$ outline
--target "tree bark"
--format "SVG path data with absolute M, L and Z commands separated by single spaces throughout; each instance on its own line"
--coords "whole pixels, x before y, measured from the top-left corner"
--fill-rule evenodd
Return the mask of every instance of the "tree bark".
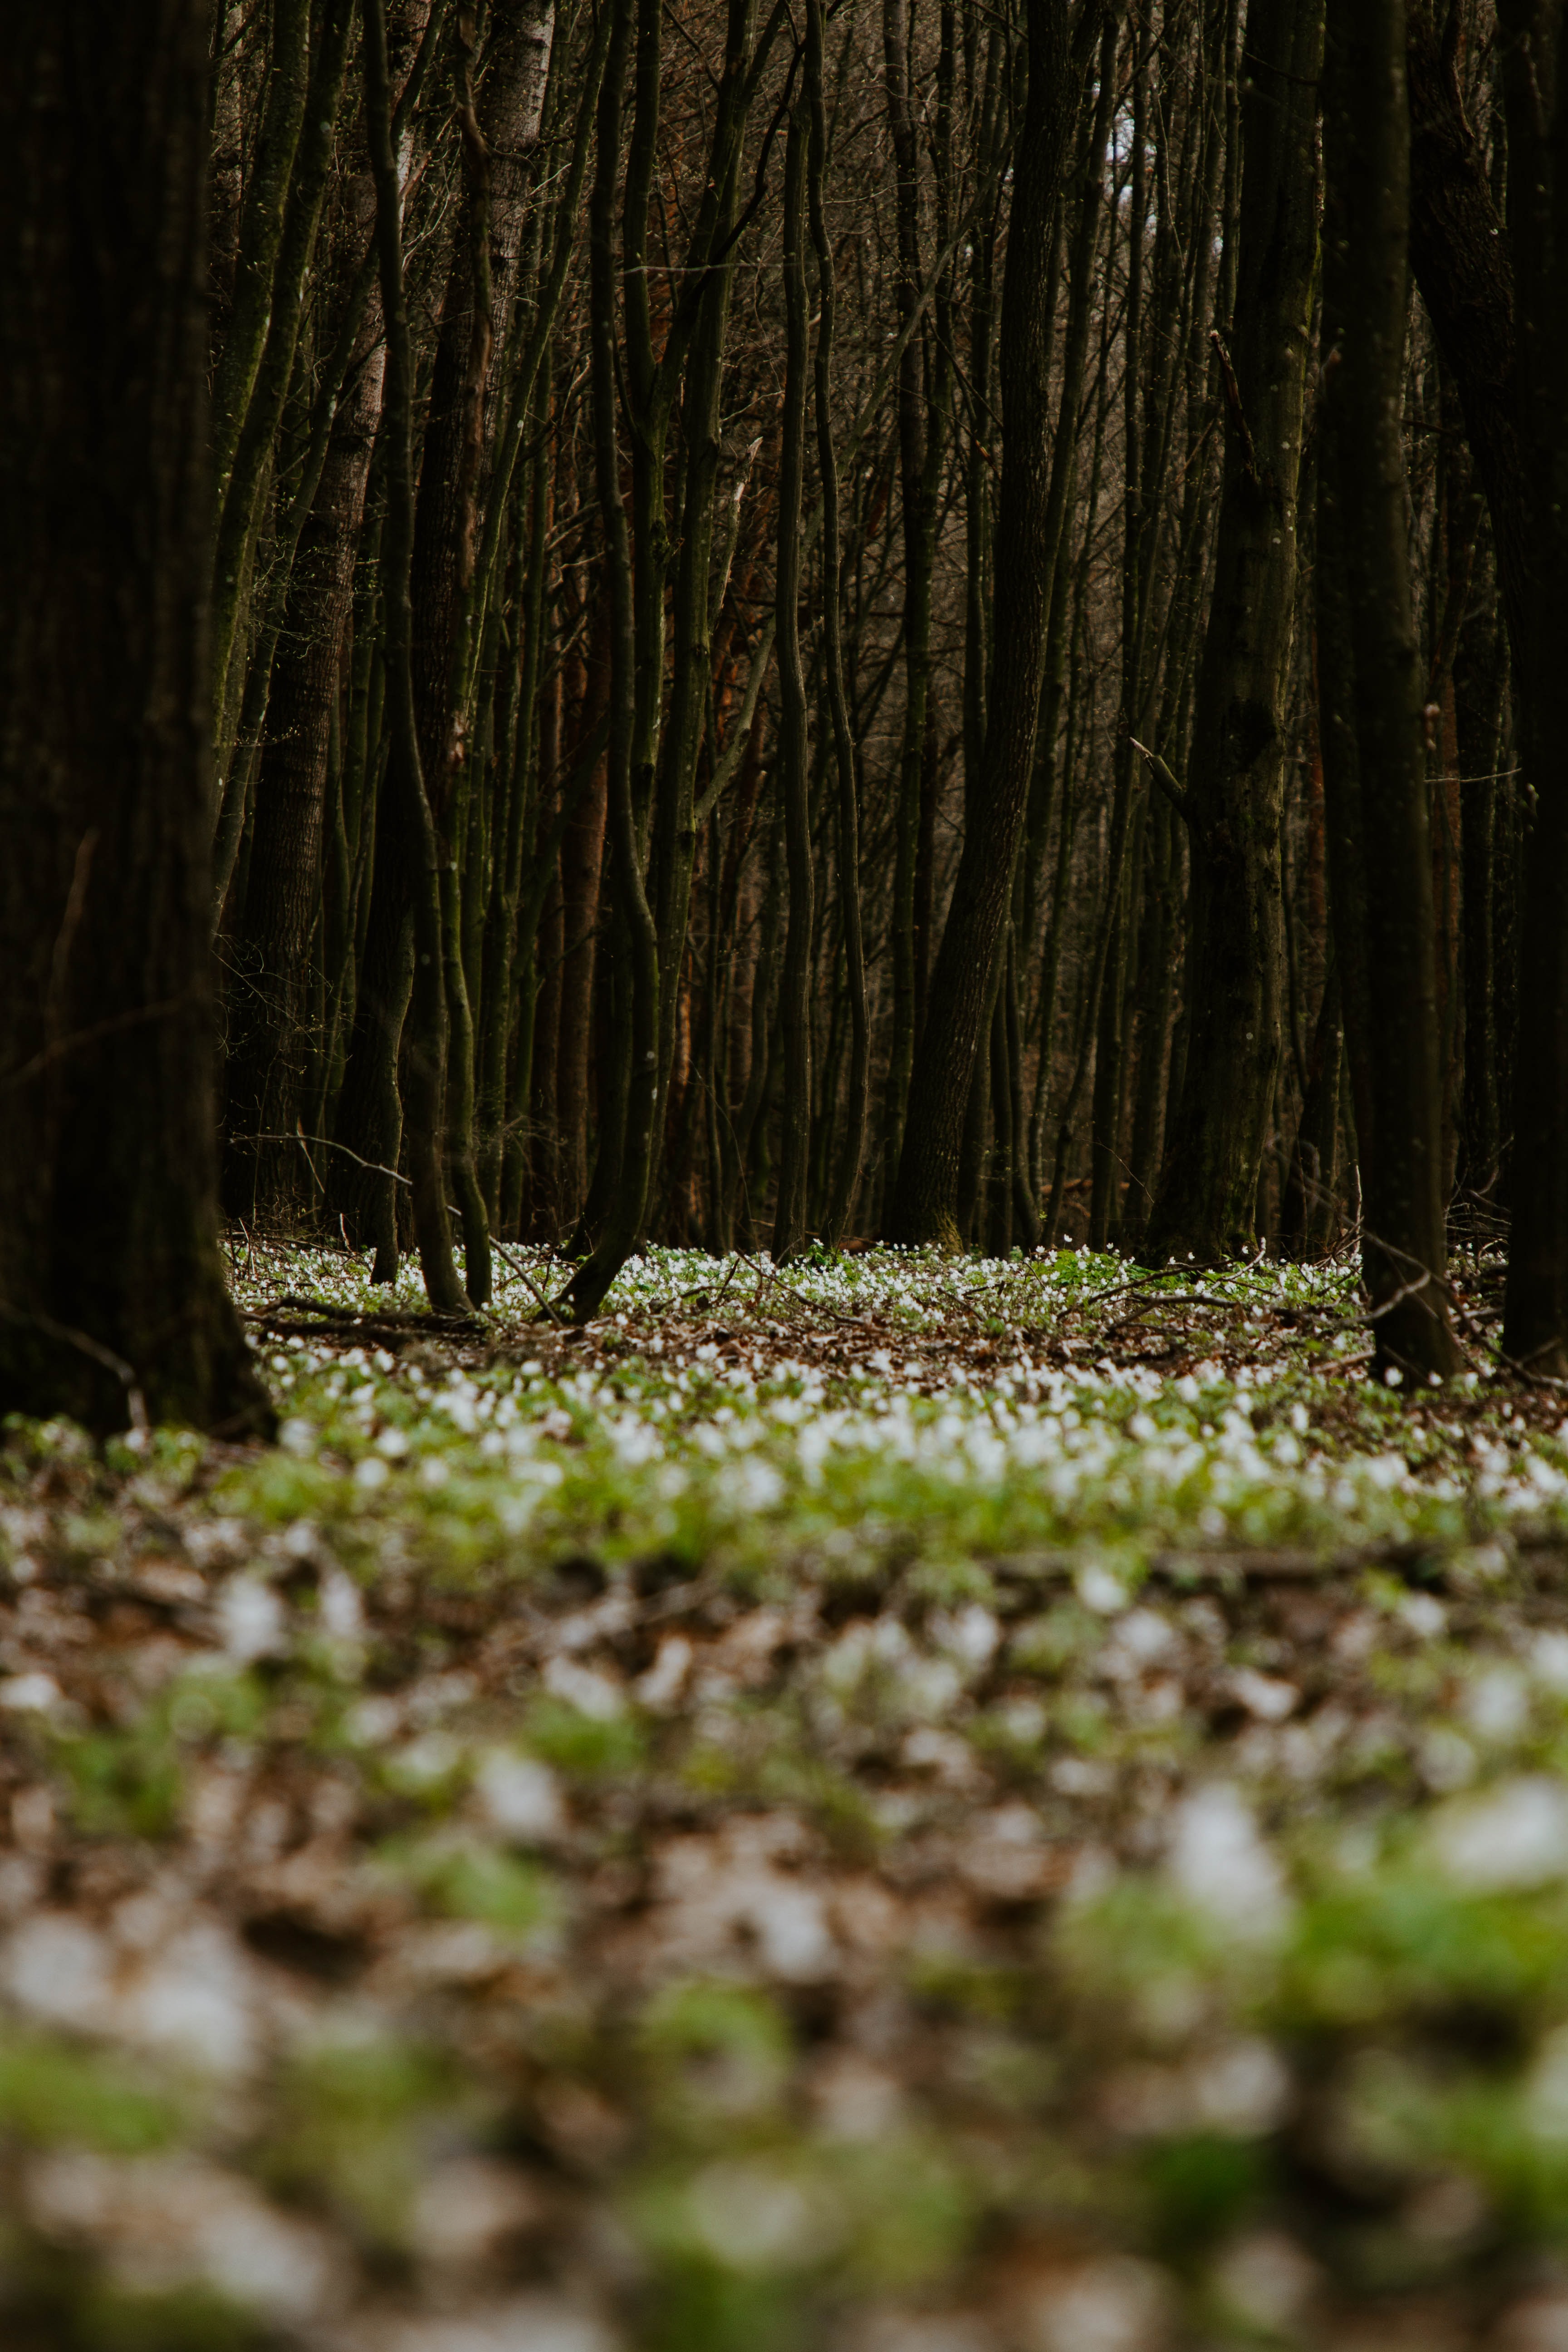
M 1510 164 L 1508 220 L 1500 217 L 1430 0 L 1410 0 L 1407 56 L 1412 142 L 1411 258 L 1443 353 L 1458 384 L 1471 450 L 1488 495 L 1499 587 L 1511 647 L 1523 769 L 1538 797 L 1526 860 L 1510 1186 L 1512 1218 L 1503 1345 L 1513 1358 L 1554 1377 L 1568 1373 L 1568 688 L 1556 630 L 1568 577 L 1568 392 L 1563 309 L 1568 299 L 1567 174 L 1559 172 L 1565 104 L 1561 12 L 1542 0 L 1502 0 L 1500 7 Z
M 0 1076 L 7 1133 L 0 1165 L 0 1412 L 72 1414 L 99 1429 L 169 1419 L 236 1435 L 267 1430 L 272 1419 L 226 1288 L 217 1235 L 208 896 L 210 801 L 205 257 L 207 9 L 201 0 L 169 0 L 110 13 L 79 0 L 16 0 L 0 16 Z
M 437 835 L 424 779 L 413 677 L 413 622 L 410 573 L 415 525 L 412 445 L 413 366 L 404 278 L 401 191 L 393 151 L 386 59 L 384 0 L 365 0 L 366 123 L 377 194 L 377 227 L 383 305 L 388 346 L 385 394 L 388 437 L 387 508 L 382 547 L 390 745 L 383 834 L 400 835 L 397 868 L 408 877 L 413 950 L 412 1019 L 405 1091 L 406 1139 L 416 1227 L 427 1296 L 437 1312 L 461 1313 L 467 1303 L 455 1272 L 442 1159 L 442 1095 L 447 1036 Z
M 823 0 L 806 0 L 805 76 L 810 130 L 807 166 L 807 213 L 816 264 L 819 321 L 815 354 L 816 428 L 823 520 L 822 547 L 825 687 L 832 733 L 837 795 L 837 882 L 843 921 L 851 1042 L 843 1137 L 836 1161 L 825 1238 L 836 1249 L 842 1241 L 854 1212 L 864 1162 L 868 1109 L 869 1024 L 861 903 L 859 776 L 846 695 L 843 646 L 839 488 L 832 415 L 832 366 L 836 315 L 835 268 L 824 209 L 827 136 L 823 79 Z
M 1099 26 L 1100 10 L 1087 0 L 1074 29 L 1065 0 L 1028 0 L 1028 101 L 1014 168 L 1014 194 L 1004 289 L 1000 359 L 1004 448 L 995 570 L 1010 587 L 997 612 L 995 656 L 981 772 L 971 804 L 951 908 L 932 977 L 927 1025 L 915 1061 L 896 1185 L 884 1223 L 889 1240 L 957 1247 L 957 1187 L 964 1116 L 982 1027 L 990 1005 L 993 965 L 1011 901 L 1012 876 L 1034 761 L 1047 595 L 1055 552 L 1044 544 L 1050 474 L 1046 449 L 1049 389 L 1043 371 L 1054 293 L 1047 268 L 1052 220 L 1082 83 Z
M 1568 596 L 1568 34 L 1561 6 L 1540 0 L 1500 0 L 1510 162 L 1508 222 L 1517 292 L 1518 413 L 1531 525 L 1534 587 L 1514 632 L 1521 762 L 1536 796 L 1523 862 L 1510 1196 L 1511 1225 L 1503 1339 L 1509 1355 L 1530 1369 L 1561 1378 L 1568 1374 L 1568 666 L 1563 663 L 1560 624 Z
M 784 1092 L 773 1256 L 781 1265 L 800 1253 L 805 1243 L 807 1174 L 812 1105 L 811 953 L 814 900 L 808 779 L 806 698 L 799 635 L 801 511 L 808 361 L 803 212 L 806 140 L 798 110 L 793 113 L 787 133 L 782 252 L 787 337 L 776 572 L 776 642 L 780 690 L 780 772 L 789 886 L 789 905 L 781 1003 L 784 1050 Z
M 1173 1256 L 1209 1260 L 1247 1253 L 1254 1238 L 1254 1209 L 1280 1051 L 1281 950 L 1279 844 L 1286 692 L 1296 602 L 1297 501 L 1317 240 L 1313 143 L 1322 31 L 1322 0 L 1257 0 L 1249 14 L 1234 349 L 1218 352 L 1229 415 L 1210 615 L 1197 686 L 1187 808 L 1193 856 L 1188 928 L 1190 1017 L 1184 1083 L 1148 1228 L 1147 1252 L 1155 1264 Z
M 636 641 L 631 550 L 621 486 L 615 352 L 616 293 L 613 215 L 633 0 L 609 0 L 614 16 L 598 114 L 598 155 L 590 214 L 591 325 L 595 477 L 607 550 L 610 633 L 610 720 L 606 802 L 615 887 L 619 897 L 631 1010 L 626 1030 L 630 1061 L 623 1131 L 614 1191 L 602 1229 L 563 1296 L 576 1321 L 595 1315 L 638 1238 L 651 1168 L 658 1086 L 659 943 L 646 893 L 633 792 Z
M 1406 319 L 1409 124 L 1404 85 L 1405 0 L 1329 0 L 1325 84 L 1324 390 L 1321 421 L 1318 541 L 1319 669 L 1336 949 L 1342 979 L 1363 1189 L 1363 1271 L 1373 1303 L 1378 1361 L 1386 1370 L 1447 1377 L 1460 1362 L 1447 1313 L 1431 860 L 1421 719 L 1422 680 L 1410 596 L 1401 404 Z
M 249 1222 L 286 1215 L 298 1198 L 303 1162 L 293 1132 L 311 1045 L 306 1027 L 307 964 L 320 888 L 330 737 L 374 442 L 381 412 L 384 360 L 378 303 L 360 330 L 351 392 L 337 413 L 312 512 L 295 557 L 268 700 L 265 737 L 255 787 L 255 818 L 244 913 L 229 948 L 224 1186 L 226 1205 Z M 351 207 L 351 245 L 357 258 L 363 231 L 358 205 Z M 374 191 L 362 179 L 369 210 Z

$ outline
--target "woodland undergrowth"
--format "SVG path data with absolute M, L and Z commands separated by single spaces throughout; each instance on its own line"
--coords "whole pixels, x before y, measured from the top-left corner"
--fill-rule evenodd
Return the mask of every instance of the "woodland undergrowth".
M 1245 2345 L 1552 2352 L 1568 2335 L 1568 1404 L 1494 1363 L 1497 1271 L 1483 1257 L 1457 1284 L 1471 1370 L 1419 1394 L 1373 1383 L 1369 1333 L 1348 1265 L 1148 1271 L 1082 1251 L 988 1262 L 879 1251 L 790 1265 L 658 1250 L 633 1260 L 588 1328 L 551 1318 L 560 1265 L 509 1250 L 490 1316 L 439 1323 L 349 1257 L 238 1238 L 232 1272 L 282 1419 L 278 1447 L 238 1449 L 165 1431 L 95 1448 L 68 1424 L 12 1424 L 0 1471 L 0 2319 L 26 2352 L 1121 2352 Z

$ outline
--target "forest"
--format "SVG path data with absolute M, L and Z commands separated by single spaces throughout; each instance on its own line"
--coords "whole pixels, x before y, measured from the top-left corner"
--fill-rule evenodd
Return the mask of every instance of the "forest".
M 209 696 L 199 815 L 169 875 L 205 898 L 156 949 L 216 992 L 218 1196 L 226 1218 L 372 1254 L 379 1283 L 412 1251 L 437 1313 L 485 1308 L 508 1243 L 555 1250 L 564 1313 L 591 1316 L 639 1243 L 801 1254 L 868 1241 L 1008 1251 L 1081 1242 L 1196 1263 L 1320 1253 L 1358 1234 L 1386 1363 L 1447 1378 L 1459 1364 L 1445 1285 L 1447 1222 L 1508 1246 L 1507 1355 L 1552 1377 L 1565 1371 L 1562 742 L 1550 627 L 1562 556 L 1561 274 L 1553 157 L 1555 16 L 1523 5 L 1379 7 L 1328 43 L 1316 5 L 972 7 L 736 5 L 689 20 L 650 0 L 595 10 L 290 5 L 236 8 L 208 26 L 184 233 L 200 238 L 205 356 L 149 528 L 178 529 Z M 13 508 L 16 725 L 65 757 L 106 713 L 136 635 L 101 598 L 103 678 L 78 626 L 45 648 L 50 593 L 89 551 L 43 499 Z M 129 464 L 86 310 L 40 303 L 14 415 L 79 450 L 82 499 Z M 132 845 L 95 822 L 17 865 L 19 953 L 45 961 Z M 121 1019 L 120 975 L 78 981 L 65 959 L 58 990 L 13 1005 L 16 1063 L 51 1055 L 50 1024 Z M 66 1297 L 46 1311 L 135 1360 L 134 1310 Z M 159 224 L 115 206 L 98 225 L 121 286 Z M 92 1114 L 132 1045 L 118 1029 L 74 1069 Z M 196 336 L 188 281 L 139 331 Z M 48 190 L 44 156 L 14 191 L 19 223 Z
M 0 47 L 0 2340 L 26 2352 L 1562 2352 L 1568 2342 L 1568 131 L 1566 0 L 7 0 Z

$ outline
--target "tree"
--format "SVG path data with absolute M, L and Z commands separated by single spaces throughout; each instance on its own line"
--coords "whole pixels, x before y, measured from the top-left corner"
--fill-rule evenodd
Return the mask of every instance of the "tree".
M 1210 614 L 1198 686 L 1188 789 L 1180 804 L 1191 828 L 1192 883 L 1189 914 L 1189 1036 L 1184 1083 L 1150 1224 L 1147 1252 L 1156 1263 L 1174 1254 L 1212 1260 L 1250 1245 L 1258 1172 L 1280 1058 L 1282 973 L 1279 847 L 1288 675 L 1296 600 L 1297 495 L 1317 240 L 1313 143 L 1322 30 L 1322 0 L 1256 0 L 1248 18 L 1236 324 L 1232 351 L 1219 350 L 1229 425 Z
M 1048 588 L 1056 555 L 1045 544 L 1050 476 L 1047 436 L 1049 329 L 1055 293 L 1050 268 L 1051 226 L 1081 90 L 1100 25 L 1098 0 L 1084 0 L 1074 26 L 1066 0 L 1028 0 L 1028 97 L 1016 155 L 1002 313 L 1000 368 L 1005 439 L 994 569 L 1009 587 L 997 610 L 992 691 L 979 777 L 970 809 L 952 900 L 931 983 L 927 1025 L 915 1059 L 895 1189 L 884 1222 L 889 1240 L 957 1245 L 956 1210 L 963 1125 L 977 1049 L 992 1002 L 992 969 L 1011 899 L 1013 874 L 1035 758 Z
M 108 14 L 79 0 L 17 0 L 0 16 L 0 641 L 5 667 L 0 733 L 0 1077 L 6 1136 L 0 1160 L 0 1410 L 70 1413 L 100 1429 L 165 1417 L 234 1433 L 261 1430 L 270 1418 L 225 1282 L 217 1236 L 208 865 L 210 785 L 206 596 L 210 556 L 205 340 L 207 8 L 198 0 L 165 0 Z
M 1412 254 L 1417 279 L 1462 403 L 1467 436 L 1488 499 L 1498 583 L 1512 658 L 1520 752 L 1535 800 L 1522 908 L 1513 1139 L 1506 1185 L 1512 1214 L 1503 1344 L 1514 1359 L 1556 1378 L 1568 1372 L 1568 692 L 1556 627 L 1568 579 L 1568 386 L 1563 378 L 1568 248 L 1563 216 L 1568 185 L 1559 167 L 1566 110 L 1561 10 L 1530 0 L 1499 0 L 1509 166 L 1506 207 L 1500 209 L 1459 86 L 1453 12 L 1440 31 L 1430 0 L 1411 0 L 1407 47 L 1412 136 Z M 1489 909 L 1467 907 L 1467 934 L 1477 948 L 1489 948 Z M 1467 856 L 1467 881 L 1491 883 L 1489 858 Z M 1480 810 L 1466 803 L 1467 833 L 1477 834 Z M 1478 1044 L 1485 1055 L 1492 1045 L 1489 1021 Z M 1473 953 L 1467 980 L 1480 978 Z
M 1517 412 L 1529 497 L 1534 593 L 1522 603 L 1514 634 L 1523 760 L 1535 799 L 1523 892 L 1511 1193 L 1512 1219 L 1503 1337 L 1509 1353 L 1532 1369 L 1560 1378 L 1568 1374 L 1568 689 L 1559 633 L 1568 580 L 1568 171 L 1563 153 L 1568 129 L 1568 38 L 1561 8 L 1532 0 L 1500 0 L 1510 166 L 1507 218 L 1517 293 Z
M 1325 247 L 1318 537 L 1319 672 L 1335 934 L 1363 1183 L 1363 1272 L 1373 1303 L 1379 1359 L 1388 1365 L 1446 1377 L 1460 1361 L 1446 1307 L 1433 901 L 1418 655 L 1411 604 L 1404 457 L 1399 425 L 1408 300 L 1409 126 L 1405 90 L 1405 0 L 1329 0 L 1325 69 Z

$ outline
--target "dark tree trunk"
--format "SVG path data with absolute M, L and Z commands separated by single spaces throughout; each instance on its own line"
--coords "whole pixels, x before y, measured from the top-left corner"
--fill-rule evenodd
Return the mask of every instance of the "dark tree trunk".
M 659 968 L 658 936 L 645 890 L 633 788 L 636 643 L 631 548 L 621 486 L 615 347 L 614 215 L 627 50 L 631 33 L 631 0 L 612 0 L 613 24 L 598 113 L 598 152 L 590 215 L 592 383 L 596 487 L 607 550 L 610 625 L 610 723 L 606 797 L 608 831 L 621 921 L 616 950 L 630 1003 L 622 1031 L 627 1078 L 615 1157 L 614 1188 L 601 1230 L 564 1295 L 576 1321 L 593 1317 L 636 1244 L 640 1231 L 654 1150 L 654 1120 L 658 1094 Z M 601 1164 L 609 1157 L 604 1121 L 599 1140 Z
M 413 679 L 413 621 L 409 575 L 415 527 L 412 441 L 413 366 L 404 276 L 400 188 L 392 143 L 384 0 L 366 0 L 365 61 L 367 128 L 377 193 L 377 230 L 383 307 L 386 324 L 387 507 L 382 546 L 390 751 L 380 837 L 396 842 L 395 857 L 377 861 L 377 887 L 389 868 L 405 882 L 412 950 L 411 1022 L 405 1094 L 410 1184 L 422 1269 L 431 1306 L 440 1312 L 460 1312 L 467 1302 L 455 1276 L 442 1158 L 442 1094 L 448 1030 L 443 980 L 443 932 L 437 835 L 424 778 Z
M 1498 1181 L 1501 1146 L 1498 1079 L 1495 915 L 1497 814 L 1504 799 L 1500 779 L 1506 660 L 1505 638 L 1500 628 L 1489 540 L 1484 531 L 1478 551 L 1470 613 L 1459 633 L 1454 665 L 1456 736 L 1459 766 L 1465 1009 L 1465 1066 L 1461 1123 L 1460 1181 L 1471 1192 L 1489 1192 Z
M 1284 703 L 1296 603 L 1296 529 L 1306 366 L 1317 243 L 1313 146 L 1322 0 L 1257 0 L 1249 13 L 1234 352 L 1219 353 L 1229 415 L 1211 613 L 1197 688 L 1188 800 L 1192 863 L 1188 933 L 1190 1023 L 1184 1088 L 1149 1223 L 1147 1247 L 1152 1261 L 1190 1254 L 1205 1261 L 1245 1251 L 1253 1240 L 1254 1209 L 1279 1056 L 1281 979 L 1279 823 L 1284 760 Z
M 1343 1052 L 1343 1029 L 1337 968 L 1331 962 L 1307 1065 L 1307 1086 L 1281 1203 L 1279 1239 L 1281 1255 L 1304 1258 L 1318 1257 L 1332 1248 L 1338 1239 L 1338 1140 Z
M 930 681 L 933 547 L 927 444 L 942 428 L 929 404 L 921 335 L 911 332 L 900 360 L 897 398 L 904 575 L 902 626 L 905 696 L 895 818 L 895 856 L 891 913 L 892 1026 L 884 1116 L 883 1148 L 889 1164 L 897 1160 L 901 1145 L 919 1015 L 919 900 L 922 877 L 929 892 L 930 850 L 923 858 L 922 779 Z M 910 0 L 883 0 L 883 62 L 894 166 L 898 248 L 898 305 L 900 328 L 908 322 L 918 303 L 921 275 L 920 131 L 911 80 Z
M 823 81 L 823 0 L 806 0 L 805 60 L 810 130 L 807 168 L 807 210 L 816 269 L 819 326 L 815 355 L 816 425 L 823 519 L 824 667 L 837 783 L 838 890 L 842 910 L 851 1043 L 845 1119 L 826 1223 L 826 1239 L 837 1248 L 850 1223 L 858 1197 L 865 1152 L 868 1102 L 869 1025 L 861 909 L 859 776 L 846 695 L 842 640 L 839 489 L 832 417 L 832 367 L 836 308 L 835 267 L 824 209 L 827 132 Z
M 1409 0 L 1408 61 L 1412 146 L 1411 257 L 1443 354 L 1458 383 L 1470 447 L 1488 495 L 1500 593 L 1512 653 L 1523 769 L 1538 797 L 1525 862 L 1510 1191 L 1513 1217 L 1503 1340 L 1512 1357 L 1558 1377 L 1568 1371 L 1568 674 L 1561 656 L 1559 621 L 1568 583 L 1568 174 L 1559 170 L 1568 100 L 1563 85 L 1562 12 L 1545 0 L 1500 0 L 1510 166 L 1508 222 L 1500 216 L 1432 0 Z
M 776 577 L 777 644 L 780 686 L 780 766 L 789 887 L 789 907 L 782 993 L 784 1055 L 784 1083 L 778 1194 L 773 1244 L 776 1264 L 799 1255 L 806 1239 L 807 1162 L 812 1102 L 811 946 L 814 900 L 807 761 L 806 699 L 799 635 L 801 502 L 805 436 L 807 346 L 805 276 L 803 247 L 805 132 L 798 112 L 791 117 L 786 151 L 783 252 L 787 344 Z
M 271 1421 L 224 1282 L 217 1236 L 209 916 L 210 761 L 206 602 L 210 503 L 205 407 L 206 6 L 176 0 L 109 13 L 79 0 L 15 0 L 0 16 L 0 1071 L 7 1138 L 0 1160 L 0 1412 L 68 1412 L 101 1429 L 152 1416 L 239 1433 Z
M 1561 6 L 1545 0 L 1500 0 L 1510 160 L 1509 223 L 1517 292 L 1518 408 L 1532 528 L 1535 588 L 1514 635 L 1521 760 L 1536 798 L 1523 852 L 1510 1195 L 1511 1227 L 1504 1328 L 1504 1348 L 1519 1363 L 1559 1378 L 1568 1375 L 1568 667 L 1563 656 L 1562 619 L 1568 604 L 1568 33 Z
M 320 890 L 331 728 L 374 439 L 380 413 L 384 368 L 378 305 L 362 332 L 353 389 L 338 414 L 313 510 L 297 553 L 268 703 L 266 737 L 257 779 L 253 833 L 244 916 L 230 942 L 224 1187 L 227 1207 L 250 1222 L 286 1213 L 299 1197 L 304 1168 L 295 1129 L 311 1052 L 306 1020 L 307 962 Z
M 1336 950 L 1342 988 L 1364 1200 L 1363 1259 L 1381 1363 L 1422 1374 L 1449 1375 L 1460 1360 L 1447 1316 L 1432 883 L 1421 709 L 1422 678 L 1411 605 L 1400 414 L 1407 309 L 1408 121 L 1404 89 L 1405 0 L 1330 0 L 1325 80 L 1324 393 L 1321 421 L 1318 537 L 1319 671 Z
M 1055 561 L 1045 530 L 1048 497 L 1047 345 L 1055 290 L 1048 273 L 1051 227 L 1079 91 L 1093 49 L 1100 10 L 1086 5 L 1074 40 L 1065 0 L 1029 0 L 1028 92 L 1025 121 L 1014 164 L 1014 194 L 1001 325 L 1000 371 L 1005 438 L 996 547 L 996 575 L 1010 585 L 997 610 L 994 663 L 981 772 L 972 800 L 950 913 L 932 977 L 929 1015 L 914 1067 L 895 1190 L 885 1221 L 889 1239 L 957 1246 L 956 1206 L 962 1136 L 975 1057 L 991 1003 L 993 966 L 1011 901 L 1013 871 L 1034 763 L 1047 592 Z

